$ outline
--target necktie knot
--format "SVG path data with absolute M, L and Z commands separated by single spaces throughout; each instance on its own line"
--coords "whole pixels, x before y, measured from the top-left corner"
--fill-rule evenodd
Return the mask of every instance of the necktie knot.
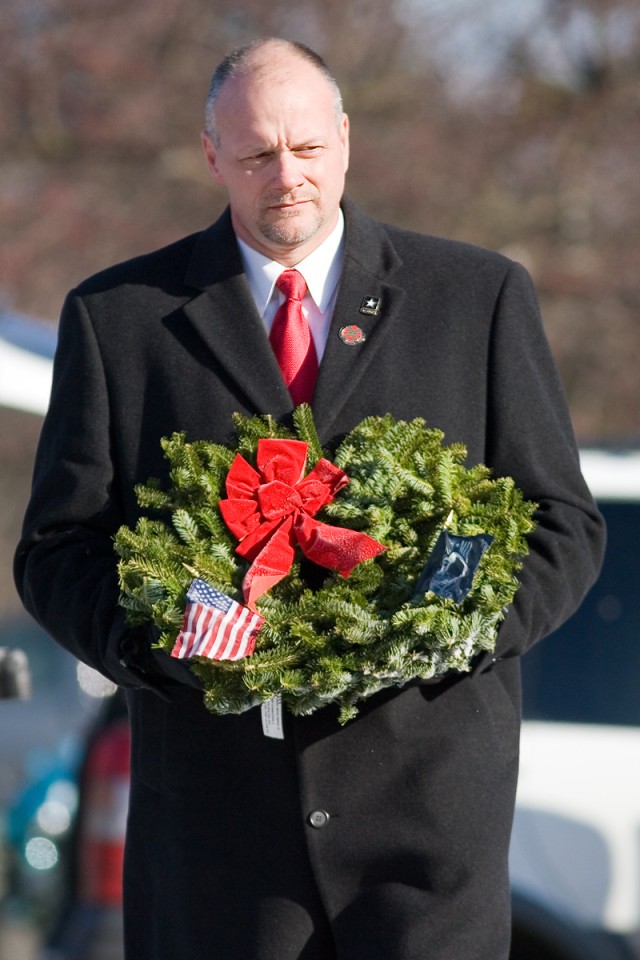
M 276 285 L 286 298 L 297 301 L 301 301 L 306 293 L 307 287 L 306 281 L 300 272 L 294 269 L 286 269 L 280 275 L 276 281 Z

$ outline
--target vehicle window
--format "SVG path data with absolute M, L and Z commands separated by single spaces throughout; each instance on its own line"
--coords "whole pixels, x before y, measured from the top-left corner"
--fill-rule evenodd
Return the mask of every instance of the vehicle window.
M 640 501 L 599 503 L 608 527 L 608 542 L 602 573 L 580 609 L 565 625 L 530 651 L 523 659 L 524 714 L 526 719 L 603 724 L 640 725 L 640 578 Z

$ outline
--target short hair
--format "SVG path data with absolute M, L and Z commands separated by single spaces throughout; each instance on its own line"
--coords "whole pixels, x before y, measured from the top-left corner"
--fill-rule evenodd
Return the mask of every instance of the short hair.
M 239 47 L 227 54 L 214 70 L 209 86 L 205 109 L 205 131 L 216 147 L 220 144 L 216 124 L 215 109 L 218 98 L 227 80 L 244 69 L 252 54 L 262 47 L 273 43 L 287 47 L 298 54 L 302 59 L 316 67 L 326 79 L 333 90 L 336 119 L 338 124 L 343 114 L 343 102 L 341 92 L 337 82 L 324 59 L 316 52 L 302 42 L 283 40 L 272 38 L 263 38 Z

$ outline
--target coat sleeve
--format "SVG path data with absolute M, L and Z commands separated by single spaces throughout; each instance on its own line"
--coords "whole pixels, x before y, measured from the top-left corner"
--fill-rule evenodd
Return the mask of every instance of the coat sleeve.
M 500 630 L 495 657 L 499 659 L 521 654 L 539 639 L 552 632 L 574 612 L 597 577 L 602 561 L 605 542 L 605 525 L 581 474 L 577 447 L 564 394 L 543 329 L 535 290 L 526 270 L 514 263 L 505 277 L 494 318 L 488 374 L 488 460 L 497 475 L 511 475 L 527 499 L 537 502 L 537 528 L 530 538 L 530 551 L 521 570 L 519 590 Z
M 99 346 L 86 305 L 78 295 L 71 293 L 62 310 L 49 411 L 45 418 L 35 461 L 32 491 L 14 564 L 16 586 L 27 610 L 55 640 L 84 662 L 122 686 L 144 686 L 163 691 L 167 677 L 198 683 L 185 665 L 151 652 L 151 638 L 145 631 L 128 629 L 124 612 L 118 605 L 117 561 L 113 546 L 113 535 L 125 520 L 114 481 L 117 444 L 112 434 L 108 387 Z

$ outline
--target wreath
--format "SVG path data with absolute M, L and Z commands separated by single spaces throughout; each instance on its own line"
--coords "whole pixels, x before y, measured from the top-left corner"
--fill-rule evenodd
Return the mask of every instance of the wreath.
M 160 441 L 170 468 L 168 490 L 157 478 L 135 488 L 139 505 L 145 512 L 133 529 L 121 526 L 115 538 L 122 606 L 131 625 L 153 624 L 158 646 L 171 656 L 186 656 L 203 685 L 205 705 L 215 714 L 238 713 L 279 695 L 292 714 L 308 714 L 330 703 L 339 704 L 341 724 L 357 715 L 357 703 L 386 687 L 439 678 L 450 671 L 468 672 L 477 654 L 494 650 L 498 628 L 515 594 L 536 504 L 526 501 L 510 477 L 494 477 L 484 464 L 465 468 L 466 448 L 461 444 L 444 445 L 444 435 L 421 420 L 399 421 L 389 415 L 364 419 L 342 440 L 331 459 L 321 448 L 309 406 L 297 407 L 289 429 L 270 416 L 234 416 L 236 447 L 202 441 L 188 442 L 180 432 Z M 198 636 L 212 619 L 217 626 Z

